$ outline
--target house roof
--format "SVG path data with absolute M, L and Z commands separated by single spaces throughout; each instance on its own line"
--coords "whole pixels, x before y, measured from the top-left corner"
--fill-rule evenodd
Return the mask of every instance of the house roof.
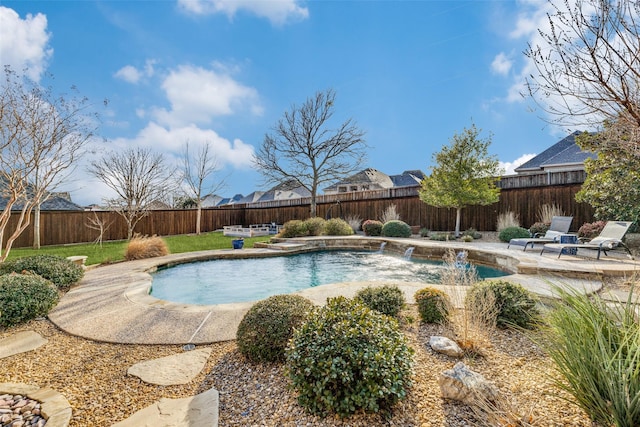
M 581 134 L 581 131 L 576 131 L 561 140 L 544 151 L 515 169 L 517 173 L 543 170 L 548 167 L 555 167 L 563 165 L 582 165 L 587 158 L 595 158 L 595 154 L 581 150 L 575 141 L 575 137 Z
M 264 201 L 281 200 L 293 199 L 311 196 L 311 192 L 294 179 L 292 179 L 279 184 L 264 193 L 257 201 L 260 202 Z
M 259 199 L 265 193 L 262 191 L 255 191 L 237 201 L 237 203 L 252 203 L 258 201 Z
M 390 176 L 395 188 L 396 187 L 406 187 L 419 185 L 425 177 L 424 173 L 419 170 L 408 170 L 399 175 L 394 175 Z
M 390 188 L 394 186 L 392 178 L 382 172 L 372 168 L 367 168 L 336 183 L 324 189 L 324 191 L 335 191 L 340 186 L 355 184 L 374 184 L 382 188 Z
M 40 211 L 83 211 L 84 208 L 68 200 L 64 197 L 57 196 L 53 196 L 41 204 Z M 4 197 L 0 197 L 0 210 L 3 210 L 6 206 L 8 199 Z M 12 206 L 12 211 L 22 210 L 24 204 L 19 202 Z

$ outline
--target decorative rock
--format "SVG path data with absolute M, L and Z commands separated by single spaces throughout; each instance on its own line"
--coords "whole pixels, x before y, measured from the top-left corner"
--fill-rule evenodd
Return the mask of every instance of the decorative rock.
M 1 340 L 0 341 L 0 359 L 8 357 L 17 354 L 33 350 L 47 343 L 49 341 L 34 331 L 22 331 L 11 335 Z
M 46 424 L 46 427 L 66 427 L 71 419 L 72 413 L 71 407 L 68 401 L 59 393 L 51 389 L 25 384 L 13 383 L 0 383 L 0 399 L 5 400 L 9 400 L 9 405 L 12 409 L 11 418 L 9 423 L 2 423 L 12 426 L 17 425 L 16 421 L 21 422 L 27 418 L 19 410 L 30 405 L 31 401 L 34 401 L 33 412 L 38 411 L 40 415 L 30 418 L 29 422 L 24 423 L 21 425 L 32 427 L 32 426 L 41 427 Z M 22 401 L 26 399 L 26 403 L 19 408 L 15 408 L 14 404 Z
M 204 367 L 208 358 L 211 353 L 211 348 L 199 349 L 139 363 L 132 366 L 128 369 L 127 373 L 138 377 L 147 383 L 159 385 L 176 385 L 189 383 Z
M 218 427 L 218 414 L 219 396 L 218 391 L 213 388 L 207 391 L 190 398 L 176 399 L 172 399 L 164 398 L 157 402 L 135 413 L 127 419 L 121 422 L 115 424 L 111 427 L 155 427 L 159 426 L 170 427 Z
M 459 347 L 457 343 L 450 339 L 446 337 L 442 336 L 430 336 L 429 344 L 434 351 L 444 354 L 448 356 L 459 358 L 463 356 L 463 350 Z
M 440 374 L 438 381 L 443 398 L 458 400 L 468 404 L 473 403 L 477 395 L 480 395 L 487 399 L 492 400 L 498 396 L 498 391 L 496 387 L 485 379 L 481 374 L 472 371 L 465 366 L 463 362 L 458 362 L 453 369 L 446 370 Z

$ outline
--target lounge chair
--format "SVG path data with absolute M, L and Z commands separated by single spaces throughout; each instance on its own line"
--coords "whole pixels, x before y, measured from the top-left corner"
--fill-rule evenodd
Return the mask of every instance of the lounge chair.
M 540 244 L 558 242 L 561 235 L 567 234 L 569 230 L 573 217 L 571 216 L 553 216 L 552 219 L 549 230 L 542 236 L 538 233 L 530 238 L 517 238 L 509 240 L 508 249 L 511 245 L 524 246 L 523 251 L 525 251 L 530 244 L 532 249 L 536 243 Z
M 546 251 L 559 252 L 558 259 L 563 253 L 567 253 L 571 250 L 586 249 L 597 250 L 597 259 L 599 259 L 602 251 L 607 256 L 607 251 L 616 249 L 622 247 L 627 251 L 629 258 L 634 259 L 628 247 L 621 241 L 633 222 L 619 221 L 609 221 L 598 236 L 587 242 L 577 243 L 549 243 L 544 245 L 541 254 Z

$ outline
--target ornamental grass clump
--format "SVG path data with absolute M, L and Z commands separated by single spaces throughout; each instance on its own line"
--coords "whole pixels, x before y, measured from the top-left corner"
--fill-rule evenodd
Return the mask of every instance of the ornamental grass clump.
M 128 244 L 126 249 L 125 256 L 125 260 L 133 260 L 144 259 L 162 256 L 169 254 L 169 250 L 163 239 L 158 236 L 154 235 L 150 237 L 148 236 L 135 235 Z
M 453 305 L 449 302 L 449 298 L 446 293 L 438 289 L 431 287 L 427 287 L 417 291 L 414 296 L 414 298 L 418 307 L 418 311 L 422 322 L 427 323 L 441 323 L 447 320 L 449 313 L 449 308 Z
M 547 317 L 548 325 L 539 343 L 555 363 L 559 375 L 555 380 L 556 387 L 569 393 L 574 403 L 584 410 L 594 423 L 604 426 L 629 427 L 640 426 L 640 325 L 636 306 L 633 302 L 633 287 L 626 301 L 608 302 L 596 296 L 591 297 L 575 291 L 566 291 L 556 286 L 555 291 L 560 299 Z
M 506 280 L 485 280 L 474 285 L 468 290 L 465 301 L 465 306 L 469 307 L 486 305 L 486 300 L 493 300 L 496 306 L 496 325 L 503 328 L 514 326 L 523 328 L 532 329 L 538 324 L 540 316 L 540 312 L 537 306 L 538 302 L 537 298 L 530 292 L 520 285 L 507 281 Z
M 406 223 L 400 220 L 392 220 L 385 223 L 382 228 L 381 235 L 387 237 L 411 237 L 411 227 Z
M 371 309 L 386 315 L 397 318 L 405 302 L 404 293 L 395 285 L 382 285 L 384 286 L 368 287 L 362 289 L 357 293 L 355 298 L 363 303 Z
M 412 366 L 412 351 L 396 320 L 388 316 L 375 312 L 358 301 L 339 297 L 328 300 L 326 306 L 315 308 L 300 328 L 296 329 L 286 352 L 287 372 L 294 388 L 298 393 L 298 402 L 311 413 L 322 416 L 332 413 L 345 417 L 360 411 L 369 412 L 389 412 L 395 403 L 405 398 L 411 384 Z
M 0 276 L 0 326 L 7 327 L 13 326 L 41 316 L 46 316 L 51 309 L 55 306 L 58 301 L 58 292 L 53 283 L 36 274 L 22 274 L 12 273 Z
M 325 234 L 331 236 L 342 236 L 353 235 L 354 232 L 350 225 L 344 220 L 340 218 L 333 218 L 326 221 L 325 228 Z
M 244 316 L 237 329 L 237 343 L 239 351 L 248 359 L 254 362 L 274 362 L 283 361 L 285 357 L 285 349 L 289 340 L 293 334 L 293 330 L 303 322 L 313 307 L 313 302 L 299 295 L 275 295 L 254 304 Z
M 0 265 L 0 275 L 4 274 L 15 273 L 30 272 L 38 275 L 51 282 L 59 288 L 64 289 L 77 282 L 83 277 L 84 271 L 82 267 L 63 257 L 54 255 L 37 255 L 6 261 Z

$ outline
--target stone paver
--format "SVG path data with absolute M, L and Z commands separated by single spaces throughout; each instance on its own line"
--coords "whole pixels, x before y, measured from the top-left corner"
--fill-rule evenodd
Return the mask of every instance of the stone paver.
M 34 331 L 22 331 L 11 335 L 1 340 L 0 341 L 0 359 L 21 353 L 34 350 L 47 343 L 49 341 Z
M 190 398 L 176 399 L 162 398 L 157 402 L 135 413 L 126 420 L 116 423 L 112 427 L 218 427 L 218 415 L 219 397 L 218 390 L 212 389 L 207 391 Z
M 211 348 L 203 348 L 138 363 L 130 367 L 126 373 L 135 376 L 148 383 L 164 386 L 186 384 L 192 381 L 200 372 L 204 367 L 208 358 L 211 353 Z

